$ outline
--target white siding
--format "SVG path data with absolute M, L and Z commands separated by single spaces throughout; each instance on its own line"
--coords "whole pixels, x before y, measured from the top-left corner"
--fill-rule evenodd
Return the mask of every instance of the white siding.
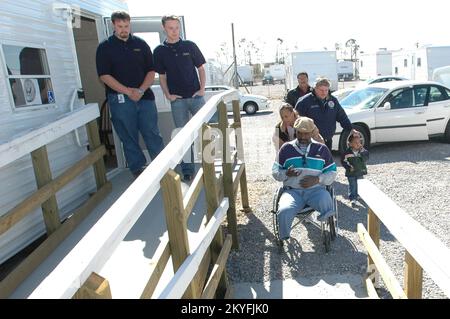
M 2 0 L 0 4 L 0 11 L 2 15 L 0 22 L 0 43 L 45 47 L 57 106 L 44 109 L 13 111 L 11 103 L 5 68 L 2 61 L 0 69 L 0 143 L 10 140 L 16 135 L 53 121 L 60 115 L 69 111 L 70 101 L 73 91 L 79 87 L 77 76 L 78 71 L 73 50 L 73 39 L 71 31 L 63 20 L 53 12 L 53 5 L 56 1 Z M 0 216 L 4 214 L 33 192 L 36 187 L 30 156 L 27 155 L 0 169 Z M 33 240 L 45 231 L 40 211 L 38 209 L 6 233 L 0 236 L 0 264 Z M 73 134 L 69 134 L 53 142 L 47 147 L 53 175 L 56 176 L 87 154 L 86 148 L 77 146 Z M 57 194 L 58 204 L 64 215 L 87 198 L 89 192 L 95 188 L 93 169 L 89 169 Z M 68 3 L 74 6 L 79 6 L 82 10 L 98 16 L 109 16 L 113 10 L 127 10 L 126 5 L 120 1 L 106 0 L 79 0 L 77 1 L 58 1 Z M 84 128 L 82 138 L 86 140 Z M 76 106 L 80 105 L 77 100 Z
M 388 52 L 384 52 L 382 53 L 378 53 L 377 55 L 377 59 L 376 70 L 377 76 L 385 76 L 392 75 L 392 53 Z
M 425 81 L 431 79 L 431 76 L 429 79 L 428 74 L 428 70 L 427 72 L 428 67 L 427 50 L 425 49 L 419 49 L 421 50 L 417 50 L 416 54 L 415 65 L 415 79 L 417 80 L 421 80 Z M 418 67 L 417 63 L 420 58 L 421 65 L 419 66 Z
M 392 51 L 376 51 L 378 52 L 372 53 L 361 54 L 361 60 L 363 63 L 363 67 L 360 63 L 360 79 L 365 80 L 379 76 L 392 75 Z
M 450 65 L 450 46 L 431 46 L 415 49 L 410 51 L 402 50 L 395 54 L 393 60 L 393 72 L 397 66 L 399 71 L 398 75 L 406 77 L 413 80 L 419 80 L 426 81 L 432 79 L 433 70 L 439 67 Z M 404 65 L 404 59 L 407 59 L 408 65 L 405 69 Z M 421 61 L 421 66 L 416 65 L 419 57 Z
M 360 79 L 362 80 L 366 80 L 375 77 L 377 73 L 376 72 L 376 54 L 362 54 L 360 58 L 359 73 Z
M 414 64 L 416 63 L 415 54 L 415 52 L 402 50 L 402 51 L 397 52 L 392 54 L 392 74 L 395 75 L 407 78 L 412 80 L 416 79 L 414 74 L 415 68 L 412 67 L 413 62 L 414 60 Z M 395 73 L 395 68 L 397 68 L 399 73 Z M 407 65 L 405 68 L 405 59 L 407 61 Z

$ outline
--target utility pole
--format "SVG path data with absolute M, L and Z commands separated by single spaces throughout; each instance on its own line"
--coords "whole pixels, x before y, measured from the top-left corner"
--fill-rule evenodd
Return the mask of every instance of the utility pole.
M 234 73 L 233 78 L 234 86 L 237 90 L 239 87 L 238 75 L 237 68 L 237 62 L 235 48 L 235 44 L 234 29 L 234 25 L 232 22 L 231 26 L 232 30 L 232 39 L 233 53 Z

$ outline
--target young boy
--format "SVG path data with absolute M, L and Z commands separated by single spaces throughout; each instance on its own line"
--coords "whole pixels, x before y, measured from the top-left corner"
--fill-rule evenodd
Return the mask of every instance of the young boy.
M 352 207 L 356 207 L 356 202 L 358 198 L 358 188 L 357 179 L 361 179 L 365 175 L 367 174 L 366 162 L 369 157 L 369 152 L 362 147 L 361 139 L 359 134 L 351 134 L 349 137 L 349 147 L 342 156 L 341 161 L 343 166 L 346 170 L 345 174 L 348 179 L 349 187 L 349 199 L 351 202 Z

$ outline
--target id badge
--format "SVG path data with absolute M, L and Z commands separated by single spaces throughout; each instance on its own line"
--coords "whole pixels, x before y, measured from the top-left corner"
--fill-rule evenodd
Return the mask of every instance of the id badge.
M 118 103 L 125 103 L 125 98 L 123 94 L 117 94 L 118 99 Z

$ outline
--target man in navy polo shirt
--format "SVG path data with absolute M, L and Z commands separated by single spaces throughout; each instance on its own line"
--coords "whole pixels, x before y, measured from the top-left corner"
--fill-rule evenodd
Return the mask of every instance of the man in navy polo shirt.
M 332 148 L 332 139 L 336 130 L 336 122 L 339 122 L 343 129 L 351 131 L 355 134 L 359 134 L 359 132 L 353 129 L 351 122 L 336 98 L 330 94 L 329 90 L 330 86 L 329 80 L 325 78 L 317 78 L 315 85 L 314 90 L 310 93 L 300 98 L 296 103 L 295 108 L 300 115 L 311 118 L 314 122 L 323 138 L 327 147 L 331 150 Z
M 114 29 L 114 34 L 98 46 L 96 56 L 97 72 L 101 80 L 105 85 L 107 98 L 110 108 L 112 123 L 123 144 L 126 159 L 132 173 L 136 177 L 142 172 L 146 163 L 146 159 L 139 145 L 139 131 L 143 138 L 152 161 L 160 152 L 164 146 L 158 127 L 158 120 L 154 94 L 150 88 L 154 80 L 155 72 L 152 53 L 150 48 L 144 40 L 135 36 L 130 33 L 130 17 L 128 13 L 119 11 L 112 14 L 111 19 Z
M 172 116 L 177 129 L 185 126 L 189 120 L 190 115 L 195 115 L 200 108 L 206 103 L 204 98 L 206 77 L 204 66 L 206 62 L 204 57 L 195 43 L 191 41 L 180 39 L 180 21 L 179 17 L 171 15 L 162 17 L 162 25 L 167 36 L 166 40 L 154 50 L 155 68 L 160 76 L 160 85 L 166 97 L 171 103 Z M 191 146 L 191 163 L 180 162 L 184 181 L 190 181 L 194 173 L 194 165 L 192 161 L 193 154 Z M 211 121 L 216 122 L 212 118 Z

